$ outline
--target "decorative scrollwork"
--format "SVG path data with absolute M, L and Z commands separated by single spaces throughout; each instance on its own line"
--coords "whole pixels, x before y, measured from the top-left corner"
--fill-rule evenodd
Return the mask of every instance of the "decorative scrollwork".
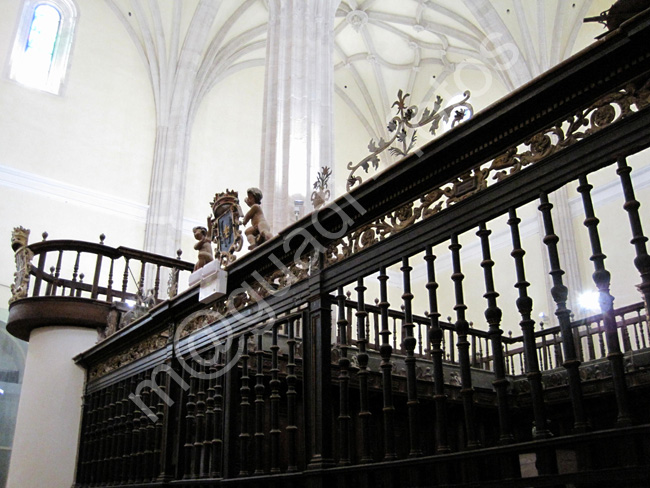
M 127 350 L 121 353 L 111 357 L 107 361 L 98 364 L 92 367 L 89 372 L 89 376 L 90 380 L 94 380 L 104 376 L 111 372 L 127 365 L 149 354 L 166 346 L 168 342 L 169 335 L 168 331 L 164 331 L 156 335 L 149 337 L 131 347 Z
M 8 302 L 11 303 L 19 299 L 27 297 L 29 285 L 29 280 L 31 268 L 31 264 L 34 254 L 27 246 L 30 230 L 22 227 L 17 227 L 13 229 L 11 242 L 12 248 L 15 252 L 15 256 L 16 270 L 14 274 L 14 282 L 10 287 L 12 295 Z
M 645 80 L 640 88 L 630 85 L 602 97 L 594 103 L 550 127 L 533 135 L 519 145 L 511 147 L 492 160 L 485 161 L 451 181 L 431 190 L 417 200 L 392 211 L 370 223 L 362 226 L 330 244 L 326 252 L 325 265 L 329 266 L 379 242 L 422 220 L 426 219 L 463 200 L 519 172 L 528 166 L 537 163 L 617 122 L 633 113 L 646 108 L 650 105 L 650 80 Z M 404 102 L 408 95 L 404 96 L 399 92 L 398 97 L 398 116 L 394 118 L 395 125 L 389 125 L 395 132 L 416 126 L 409 123 L 414 116 Z M 348 187 L 361 182 L 361 178 L 353 176 L 354 171 L 360 167 L 367 171 L 370 163 L 377 168 L 379 147 L 371 140 L 374 153 L 355 166 L 348 165 L 352 172 Z M 397 138 L 396 134 L 390 142 L 380 141 L 380 145 L 386 149 Z M 426 112 L 422 115 L 430 118 L 432 114 Z
M 314 209 L 318 209 L 324 205 L 330 197 L 330 191 L 328 187 L 328 181 L 332 174 L 332 170 L 326 166 L 321 169 L 317 176 L 317 179 L 313 186 L 314 190 L 311 195 L 311 199 Z
M 387 131 L 392 135 L 388 141 L 381 138 L 377 142 L 372 138 L 367 146 L 371 154 L 358 163 L 349 162 L 347 168 L 351 170 L 347 182 L 347 192 L 356 185 L 364 182 L 360 175 L 355 175 L 357 170 L 361 168 L 367 173 L 371 165 L 377 171 L 380 161 L 379 154 L 387 150 L 394 156 L 403 157 L 409 154 L 415 146 L 417 138 L 417 129 L 430 124 L 429 131 L 434 136 L 442 123 L 444 124 L 451 120 L 451 127 L 473 116 L 473 106 L 467 102 L 470 96 L 470 91 L 465 91 L 461 100 L 451 104 L 440 111 L 443 99 L 438 95 L 432 109 L 424 108 L 418 122 L 413 122 L 418 114 L 418 107 L 414 105 L 408 106 L 407 100 L 411 94 L 405 94 L 399 89 L 396 100 L 391 107 L 397 107 L 397 114 L 388 122 Z
M 545 158 L 588 137 L 637 111 L 647 107 L 650 102 L 650 81 L 646 81 L 640 89 L 636 89 L 633 85 L 629 85 L 620 90 L 607 94 L 590 106 L 574 114 L 563 121 L 532 136 L 521 145 L 510 148 L 491 162 L 487 169 L 488 174 L 494 172 L 492 179 L 498 182 Z

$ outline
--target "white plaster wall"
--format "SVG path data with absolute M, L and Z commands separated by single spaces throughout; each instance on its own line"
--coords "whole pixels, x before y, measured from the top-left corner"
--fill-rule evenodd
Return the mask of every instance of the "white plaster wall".
M 142 247 L 155 133 L 155 116 L 150 83 L 142 61 L 120 23 L 104 2 L 93 0 L 76 0 L 79 14 L 67 77 L 61 95 L 53 95 L 19 85 L 4 76 L 0 78 L 0 169 L 0 187 L 3 197 L 0 206 L 0 268 L 6 271 L 0 275 L 0 308 L 7 303 L 14 264 L 9 242 L 12 228 L 21 225 L 32 230 L 30 242 L 39 241 L 42 231 L 48 231 L 51 239 L 76 239 L 96 242 L 103 231 L 107 236 L 107 245 Z M 4 72 L 12 46 L 22 0 L 4 0 L 0 26 L 0 67 Z
M 76 327 L 45 327 L 34 330 L 31 334 L 19 407 L 7 488 L 59 488 L 73 486 L 81 415 L 82 399 L 85 371 L 73 362 L 72 358 L 90 347 L 96 342 L 97 334 L 95 330 Z
M 211 202 L 216 194 L 230 189 L 238 190 L 242 211 L 248 211 L 244 201 L 248 187 L 259 187 L 263 96 L 264 86 L 264 67 L 258 67 L 237 72 L 217 84 L 205 98 L 197 112 L 191 140 L 187 176 L 187 187 L 184 210 L 183 242 L 184 260 L 196 261 L 196 253 L 192 248 L 196 242 L 192 233 L 192 226 L 206 225 L 206 219 L 211 213 Z

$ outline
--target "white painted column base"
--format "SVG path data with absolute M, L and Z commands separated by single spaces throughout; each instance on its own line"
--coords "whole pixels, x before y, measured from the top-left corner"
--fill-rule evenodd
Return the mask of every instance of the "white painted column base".
M 85 379 L 85 370 L 74 363 L 73 357 L 95 345 L 97 338 L 96 330 L 77 327 L 58 326 L 37 328 L 31 331 L 7 484 L 7 488 L 67 488 L 73 486 L 80 429 L 82 398 Z

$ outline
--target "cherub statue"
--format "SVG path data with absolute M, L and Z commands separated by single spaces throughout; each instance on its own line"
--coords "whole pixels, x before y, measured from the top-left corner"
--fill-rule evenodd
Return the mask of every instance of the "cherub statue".
M 194 272 L 201 268 L 206 264 L 213 261 L 211 242 L 208 236 L 208 229 L 202 226 L 193 227 L 194 238 L 198 241 L 193 248 L 198 251 L 198 260 L 194 268 Z
M 252 250 L 273 237 L 270 228 L 261 208 L 262 192 L 257 188 L 249 188 L 247 191 L 247 196 L 244 201 L 251 208 L 244 217 L 243 222 L 244 226 L 250 221 L 252 226 L 245 230 L 245 234 L 249 243 L 248 250 Z

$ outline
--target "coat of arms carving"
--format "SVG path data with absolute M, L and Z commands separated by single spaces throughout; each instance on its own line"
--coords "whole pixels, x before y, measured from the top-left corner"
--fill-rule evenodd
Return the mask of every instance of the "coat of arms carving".
M 236 260 L 235 253 L 242 249 L 243 242 L 243 238 L 239 229 L 241 219 L 242 211 L 239 203 L 237 191 L 227 189 L 225 192 L 217 193 L 211 203 L 213 216 L 208 217 L 208 228 L 210 237 L 215 246 L 215 257 L 224 267 Z

